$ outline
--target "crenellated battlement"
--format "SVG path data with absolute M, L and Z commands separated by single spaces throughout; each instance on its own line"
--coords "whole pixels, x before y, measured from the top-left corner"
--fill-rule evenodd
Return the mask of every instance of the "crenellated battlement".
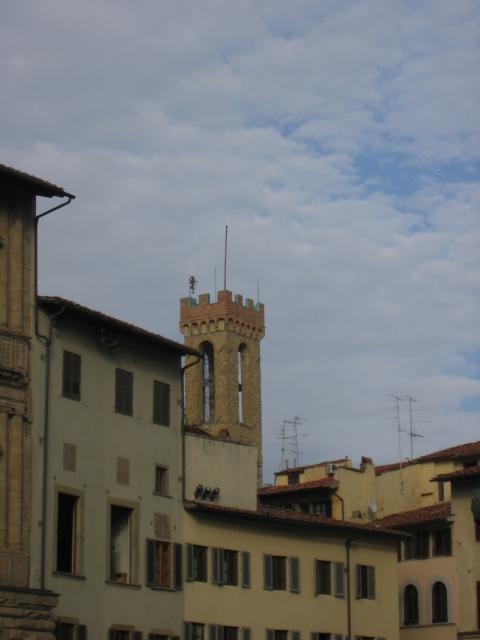
M 218 291 L 217 302 L 211 302 L 209 294 L 200 294 L 198 300 L 193 297 L 182 298 L 180 302 L 180 330 L 185 337 L 190 336 L 201 335 L 225 330 L 248 336 L 258 340 L 262 339 L 265 331 L 264 322 L 264 307 L 262 303 L 256 304 L 250 297 L 243 300 L 243 296 L 236 294 L 233 298 L 231 290 Z

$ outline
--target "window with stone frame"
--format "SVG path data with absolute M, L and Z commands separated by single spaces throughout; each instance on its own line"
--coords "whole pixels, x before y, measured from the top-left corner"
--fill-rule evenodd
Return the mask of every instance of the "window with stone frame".
M 153 385 L 153 423 L 163 426 L 170 426 L 170 385 L 164 382 L 154 380 Z
M 63 397 L 79 401 L 81 398 L 81 356 L 68 350 L 64 350 L 63 357 L 62 393 Z
M 438 581 L 433 584 L 431 593 L 432 601 L 432 623 L 438 624 L 439 623 L 444 623 L 448 622 L 448 596 L 447 589 L 444 583 L 440 581 Z
M 121 414 L 128 416 L 133 416 L 133 373 L 122 369 L 117 368 L 115 371 L 115 412 Z
M 375 569 L 375 567 L 369 565 L 357 564 L 356 567 L 356 597 L 359 599 L 369 599 L 373 600 L 376 599 Z
M 318 595 L 330 595 L 332 592 L 331 565 L 331 561 L 315 560 L 315 583 L 316 587 L 315 592 Z

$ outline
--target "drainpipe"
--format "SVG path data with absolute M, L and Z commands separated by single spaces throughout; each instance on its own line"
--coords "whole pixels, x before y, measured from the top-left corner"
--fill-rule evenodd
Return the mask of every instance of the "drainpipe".
M 38 282 L 38 220 L 55 211 L 68 205 L 76 197 L 70 194 L 66 194 L 68 200 L 35 216 L 34 222 L 34 318 L 35 336 L 45 344 L 45 374 L 44 397 L 43 434 L 43 459 L 42 480 L 41 525 L 40 560 L 40 589 L 45 591 L 46 537 L 48 462 L 49 409 L 50 360 L 50 353 L 52 334 L 52 325 L 55 320 L 62 315 L 64 311 L 63 307 L 55 314 L 49 318 L 49 327 L 47 335 L 41 334 L 39 328 Z
M 186 499 L 186 448 L 185 429 L 186 425 L 185 414 L 185 383 L 184 374 L 187 369 L 197 364 L 205 357 L 204 356 L 197 356 L 197 360 L 183 366 L 180 371 L 181 375 L 181 440 L 182 438 L 181 447 L 181 467 L 182 489 L 182 502 L 184 503 Z
M 352 640 L 352 623 L 351 600 L 351 561 L 350 556 L 351 544 L 354 540 L 350 538 L 345 541 L 346 557 L 347 588 L 347 640 Z
M 345 520 L 345 512 L 344 499 L 337 493 L 339 492 L 334 492 L 334 495 L 340 500 L 341 504 L 341 514 L 342 520 Z

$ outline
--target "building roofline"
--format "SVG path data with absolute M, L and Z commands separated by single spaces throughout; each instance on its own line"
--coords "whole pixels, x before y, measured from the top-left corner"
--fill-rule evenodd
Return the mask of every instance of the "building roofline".
M 324 466 L 328 464 L 334 464 L 338 466 L 345 462 L 350 461 L 350 458 L 344 456 L 344 458 L 332 460 L 324 461 L 308 465 L 294 467 L 275 472 L 275 476 L 284 475 L 288 475 L 292 473 L 301 473 L 307 469 L 316 468 Z
M 277 485 L 269 487 L 263 487 L 258 490 L 258 496 L 269 495 L 280 495 L 286 493 L 295 493 L 313 491 L 320 488 L 327 488 L 334 489 L 338 487 L 339 483 L 338 481 L 331 477 L 328 477 L 307 482 L 289 485 Z
M 38 299 L 39 306 L 45 310 L 52 309 L 59 310 L 64 309 L 76 316 L 107 328 L 119 331 L 126 334 L 135 339 L 167 349 L 182 355 L 191 355 L 201 357 L 200 353 L 193 349 L 173 340 L 148 331 L 142 328 L 95 310 L 89 308 L 72 301 L 60 297 L 44 296 L 39 296 Z
M 447 519 L 451 516 L 451 502 L 443 502 L 429 506 L 407 511 L 400 512 L 386 516 L 375 521 L 376 526 L 399 529 L 405 527 L 413 526 L 438 521 L 443 521 Z
M 243 520 L 294 526 L 325 531 L 334 531 L 352 535 L 355 533 L 362 536 L 382 537 L 396 540 L 407 537 L 403 532 L 367 524 L 363 525 L 334 519 L 323 516 L 307 514 L 300 512 L 268 507 L 260 507 L 257 511 L 222 506 L 217 504 L 193 501 L 185 501 L 184 506 L 188 512 L 203 514 L 211 514 L 226 517 L 238 518 Z
M 456 481 L 469 479 L 480 478 L 480 465 L 476 465 L 476 466 L 464 468 L 453 472 L 448 473 L 440 474 L 431 479 L 432 482 L 439 482 Z
M 0 163 L 0 184 L 13 184 L 29 191 L 33 194 L 45 197 L 67 197 L 71 199 L 75 199 L 75 196 L 67 192 L 62 188 L 52 183 L 4 164 Z

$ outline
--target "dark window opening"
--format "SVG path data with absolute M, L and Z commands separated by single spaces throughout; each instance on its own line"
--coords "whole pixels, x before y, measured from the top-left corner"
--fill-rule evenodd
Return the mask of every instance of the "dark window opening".
M 331 594 L 331 562 L 328 561 L 316 560 L 315 564 L 316 578 L 316 594 L 324 594 L 326 595 Z
M 275 590 L 286 590 L 286 557 L 280 556 L 272 556 L 272 588 Z
M 426 559 L 430 556 L 429 549 L 429 531 L 416 532 L 413 539 L 409 539 L 405 544 L 405 560 L 414 559 Z
M 81 356 L 66 350 L 63 353 L 63 370 L 62 395 L 67 398 L 75 400 L 80 400 L 81 394 Z
M 172 548 L 172 544 L 168 542 L 153 540 L 147 540 L 147 585 L 168 589 L 172 588 L 173 567 Z
M 57 523 L 57 554 L 56 571 L 72 574 L 76 573 L 77 557 L 77 546 L 78 538 L 77 534 L 78 518 L 78 497 L 76 496 L 64 493 L 58 493 L 58 500 Z
M 363 565 L 357 565 L 357 598 L 362 599 L 376 599 L 375 574 L 375 569 L 373 566 Z
M 451 555 L 451 532 L 450 528 L 446 529 L 433 531 L 432 535 L 433 539 L 433 556 Z
M 228 585 L 238 585 L 238 555 L 237 551 L 223 549 L 223 584 Z
M 206 341 L 200 348 L 204 355 L 203 363 L 202 376 L 203 402 L 203 418 L 205 423 L 214 422 L 215 418 L 215 386 L 214 353 L 212 345 Z
M 224 626 L 223 629 L 223 640 L 238 640 L 238 627 Z
M 155 493 L 165 496 L 169 495 L 168 494 L 168 469 L 164 467 L 160 466 L 155 466 Z
M 289 485 L 298 484 L 300 481 L 300 474 L 298 473 L 292 473 L 288 474 L 288 483 Z
M 110 580 L 125 583 L 129 583 L 131 579 L 132 534 L 132 509 L 116 505 L 111 505 L 110 536 Z
M 57 622 L 55 632 L 56 630 L 55 636 L 57 640 L 75 640 L 75 625 L 70 623 Z
M 445 500 L 445 490 L 444 483 L 442 482 L 438 482 L 438 498 L 440 502 Z
M 121 414 L 129 416 L 133 416 L 133 375 L 131 372 L 116 368 L 115 373 L 115 412 Z
M 164 426 L 170 426 L 170 385 L 164 382 L 154 381 L 153 394 L 153 423 Z
M 419 612 L 418 591 L 414 585 L 407 585 L 404 591 L 404 625 L 409 626 L 418 625 L 419 621 Z
M 207 582 L 207 562 L 208 548 L 204 546 L 192 545 L 192 578 L 194 581 Z
M 432 588 L 432 623 L 441 623 L 448 622 L 448 609 L 447 590 L 445 585 L 441 582 L 435 582 Z

